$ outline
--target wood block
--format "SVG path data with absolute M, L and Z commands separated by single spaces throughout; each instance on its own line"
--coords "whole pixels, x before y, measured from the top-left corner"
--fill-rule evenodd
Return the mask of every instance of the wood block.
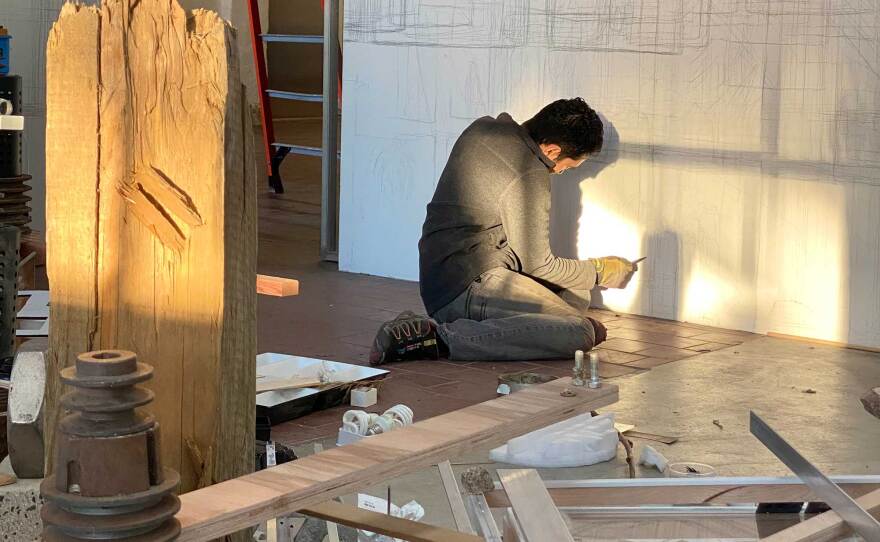
M 617 402 L 618 387 L 607 383 L 597 389 L 577 389 L 575 397 L 563 397 L 560 393 L 571 386 L 571 378 L 562 378 L 551 382 L 425 420 L 395 431 L 381 434 L 347 445 L 181 495 L 182 508 L 176 517 L 182 524 L 181 542 L 210 540 L 274 517 L 290 513 L 375 484 L 422 466 L 431 465 L 460 453 L 494 446 L 533 430 Z
M 256 282 L 257 293 L 260 294 L 279 297 L 296 296 L 299 292 L 299 283 L 297 280 L 265 275 L 257 275 Z
M 51 438 L 62 391 L 57 370 L 73 363 L 78 353 L 106 348 L 131 350 L 156 369 L 148 385 L 157 395 L 150 409 L 161 425 L 162 463 L 181 472 L 181 492 L 193 490 L 199 481 L 220 481 L 252 471 L 256 340 L 256 189 L 250 125 L 242 114 L 243 101 L 234 29 L 211 11 L 184 12 L 176 0 L 103 0 L 97 7 L 65 3 L 50 34 L 47 52 L 47 166 L 46 197 L 48 272 L 52 292 L 46 435 Z M 210 457 L 211 472 L 204 477 L 187 454 L 187 440 Z
M 517 521 L 529 542 L 575 542 L 559 510 L 549 495 L 545 486 L 535 470 L 531 469 L 520 469 L 518 470 L 498 470 L 498 475 L 505 491 Z
M 347 505 L 334 501 L 328 501 L 300 510 L 303 514 L 354 528 L 361 529 L 412 542 L 484 542 L 483 538 L 473 535 L 433 526 L 428 524 L 395 517 Z

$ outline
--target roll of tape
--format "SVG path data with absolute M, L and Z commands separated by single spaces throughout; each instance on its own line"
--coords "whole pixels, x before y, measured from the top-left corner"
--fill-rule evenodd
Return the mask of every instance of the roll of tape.
M 9 100 L 0 98 L 0 115 L 11 115 L 13 112 L 13 103 Z

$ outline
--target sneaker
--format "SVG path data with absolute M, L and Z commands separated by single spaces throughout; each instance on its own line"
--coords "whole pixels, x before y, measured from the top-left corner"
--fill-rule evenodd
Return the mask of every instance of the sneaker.
M 370 353 L 370 365 L 379 365 L 390 362 L 420 359 L 440 359 L 440 350 L 435 323 L 427 317 L 417 315 L 410 311 L 404 311 L 393 320 L 383 324 L 378 331 Z

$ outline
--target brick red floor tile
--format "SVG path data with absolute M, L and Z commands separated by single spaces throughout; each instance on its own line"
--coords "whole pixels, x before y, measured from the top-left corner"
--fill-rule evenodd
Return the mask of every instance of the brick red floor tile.
M 688 348 L 696 346 L 705 342 L 694 338 L 688 338 L 661 332 L 620 328 L 608 331 L 609 337 L 629 339 L 659 345 L 669 346 L 679 348 Z
M 649 347 L 653 345 L 652 344 L 627 339 L 617 338 L 612 338 L 601 343 L 601 347 L 606 350 L 613 350 L 628 353 L 634 353 Z
M 697 352 L 690 350 L 664 346 L 652 346 L 638 352 L 638 353 L 646 357 L 661 358 L 673 360 L 683 359 L 692 356 L 697 355 Z M 633 363 L 639 363 L 637 361 Z

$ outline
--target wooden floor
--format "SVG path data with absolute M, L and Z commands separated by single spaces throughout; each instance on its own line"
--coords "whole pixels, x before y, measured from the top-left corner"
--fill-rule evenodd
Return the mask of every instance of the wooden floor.
M 285 298 L 258 296 L 258 351 L 295 354 L 365 365 L 368 359 L 369 347 L 380 324 L 405 310 L 424 312 L 417 283 L 339 272 L 334 264 L 318 261 L 320 202 L 320 159 L 290 155 L 283 162 L 282 175 L 286 190 L 282 195 L 269 194 L 265 184 L 259 184 L 259 272 L 300 279 L 300 296 Z M 570 376 L 573 360 L 556 361 L 484 362 L 425 361 L 391 364 L 385 367 L 393 372 L 380 387 L 378 410 L 401 402 L 413 408 L 419 420 L 490 399 L 496 395 L 497 374 L 524 371 Z M 610 339 L 601 345 L 600 372 L 604 378 L 618 378 L 641 373 L 651 368 L 705 352 L 728 348 L 760 336 L 748 333 L 652 319 L 605 311 L 594 311 L 593 316 L 607 325 Z M 288 445 L 336 434 L 344 407 L 337 407 L 273 427 L 273 437 Z M 293 132 L 287 137 L 308 144 L 314 121 L 284 123 L 281 129 Z

